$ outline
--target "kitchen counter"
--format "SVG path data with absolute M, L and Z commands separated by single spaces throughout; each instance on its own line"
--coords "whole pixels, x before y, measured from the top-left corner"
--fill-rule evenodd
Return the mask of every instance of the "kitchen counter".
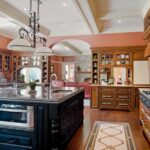
M 150 88 L 139 88 L 139 92 L 140 92 L 140 99 L 144 105 L 145 105 L 148 109 L 150 109 Z M 149 92 L 149 94 L 146 94 L 146 92 Z M 145 91 L 147 91 L 145 92 Z
M 105 87 L 150 87 L 150 85 L 139 85 L 135 84 L 137 85 L 132 84 L 126 85 L 128 84 L 116 84 L 106 85 L 94 84 L 90 84 L 90 86 L 94 86 Z
M 73 96 L 77 94 L 82 91 L 83 91 L 83 88 L 70 87 L 54 88 L 54 91 L 51 93 L 50 94 L 49 87 L 36 86 L 36 87 L 35 91 L 30 91 L 30 88 L 28 86 L 20 88 L 16 88 L 9 86 L 2 88 L 0 88 L 0 100 L 3 101 L 15 101 L 31 103 L 60 103 Z

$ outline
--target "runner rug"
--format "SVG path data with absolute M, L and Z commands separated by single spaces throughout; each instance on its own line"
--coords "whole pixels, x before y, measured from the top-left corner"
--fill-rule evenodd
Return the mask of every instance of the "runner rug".
M 96 121 L 93 128 L 86 145 L 84 150 L 136 150 L 136 149 L 133 137 L 131 132 L 130 125 L 127 123 L 114 122 L 110 122 Z

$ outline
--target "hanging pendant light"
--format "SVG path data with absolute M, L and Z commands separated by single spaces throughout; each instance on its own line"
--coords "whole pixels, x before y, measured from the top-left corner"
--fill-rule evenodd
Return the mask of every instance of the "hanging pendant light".
M 52 51 L 53 50 L 47 47 L 40 47 L 38 48 L 37 48 L 33 54 L 35 56 L 50 56 L 54 55 Z
M 42 54 L 41 55 L 47 55 L 48 57 L 48 53 L 51 57 L 52 53 L 52 50 L 47 47 L 45 47 L 46 45 L 47 39 L 44 37 L 40 35 L 40 29 L 39 18 L 40 20 L 39 11 L 39 7 L 42 2 L 39 0 L 30 0 L 29 22 L 29 29 L 24 29 L 26 28 L 22 27 L 19 29 L 19 33 L 20 39 L 15 39 L 10 42 L 7 47 L 9 49 L 19 51 L 34 51 L 34 55 Z M 43 46 L 36 50 L 37 44 L 42 44 Z M 36 3 L 37 7 L 38 8 L 33 7 L 33 2 Z M 39 52 L 38 53 L 38 54 L 35 53 Z

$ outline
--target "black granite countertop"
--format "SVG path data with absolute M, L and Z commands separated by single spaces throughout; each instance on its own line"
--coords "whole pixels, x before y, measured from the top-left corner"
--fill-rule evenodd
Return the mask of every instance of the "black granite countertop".
M 150 109 L 150 88 L 139 88 L 140 95 L 140 99 L 145 106 L 149 109 Z
M 77 94 L 84 90 L 83 89 L 83 88 L 70 87 L 54 88 L 54 92 L 51 93 L 49 89 L 49 87 L 37 86 L 36 87 L 35 91 L 30 91 L 30 88 L 27 86 L 25 86 L 17 88 L 10 86 L 5 87 L 1 88 L 0 89 L 0 101 L 10 101 L 19 102 L 36 103 L 60 103 Z

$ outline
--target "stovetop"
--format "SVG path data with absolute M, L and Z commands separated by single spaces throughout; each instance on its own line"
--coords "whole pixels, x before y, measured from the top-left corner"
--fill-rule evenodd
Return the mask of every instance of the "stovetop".
M 150 91 L 144 91 L 142 92 L 146 94 L 146 95 L 150 95 Z

